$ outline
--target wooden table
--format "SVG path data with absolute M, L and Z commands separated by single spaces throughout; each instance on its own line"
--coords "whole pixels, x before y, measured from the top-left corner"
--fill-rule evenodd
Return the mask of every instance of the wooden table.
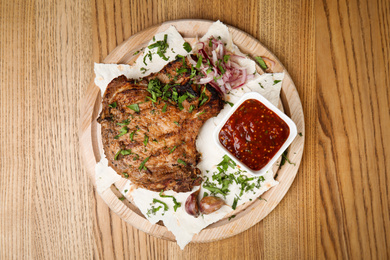
M 251 259 L 315 259 L 319 258 L 390 259 L 390 45 L 390 5 L 388 0 L 314 1 L 226 1 L 103 1 L 41 1 L 1 0 L 0 5 L 0 193 L 0 259 L 90 259 L 94 258 L 107 259 Z M 164 21 L 183 18 L 219 19 L 254 36 L 267 46 L 284 64 L 295 82 L 303 104 L 306 124 L 306 140 L 303 160 L 295 182 L 278 207 L 265 219 L 246 232 L 225 240 L 206 244 L 190 244 L 182 252 L 175 243 L 155 238 L 135 229 L 111 212 L 97 194 L 84 168 L 80 153 L 78 136 L 81 101 L 87 85 L 93 77 L 93 62 L 99 62 L 120 43 L 136 32 Z

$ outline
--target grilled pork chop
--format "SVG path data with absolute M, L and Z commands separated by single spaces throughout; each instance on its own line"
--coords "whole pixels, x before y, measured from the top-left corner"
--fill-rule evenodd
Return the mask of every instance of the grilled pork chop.
M 111 81 L 104 94 L 102 111 L 98 120 L 101 125 L 104 150 L 110 166 L 119 174 L 141 187 L 154 191 L 171 190 L 178 192 L 185 192 L 190 190 L 201 183 L 201 171 L 196 167 L 201 155 L 197 152 L 195 142 L 199 131 L 204 122 L 210 118 L 217 115 L 223 107 L 223 100 L 220 94 L 210 85 L 197 85 L 192 83 L 191 78 L 194 74 L 194 70 L 184 57 L 168 64 L 159 73 L 153 74 L 140 81 L 128 80 L 125 76 L 121 76 Z

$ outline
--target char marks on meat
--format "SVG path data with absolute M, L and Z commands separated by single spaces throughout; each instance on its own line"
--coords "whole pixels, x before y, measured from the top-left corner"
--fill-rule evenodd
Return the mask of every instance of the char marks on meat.
M 154 191 L 171 190 L 178 192 L 184 192 L 192 190 L 193 186 L 201 185 L 201 172 L 196 166 L 200 158 L 195 142 L 199 131 L 204 122 L 210 118 L 217 115 L 223 107 L 223 100 L 220 94 L 210 85 L 200 85 L 192 84 L 191 78 L 194 70 L 185 58 L 181 58 L 174 61 L 165 66 L 160 72 L 151 75 L 139 81 L 129 80 L 123 75 L 111 81 L 106 90 L 103 99 L 102 111 L 98 120 L 101 125 L 102 137 L 104 150 L 110 166 L 119 174 L 141 187 Z

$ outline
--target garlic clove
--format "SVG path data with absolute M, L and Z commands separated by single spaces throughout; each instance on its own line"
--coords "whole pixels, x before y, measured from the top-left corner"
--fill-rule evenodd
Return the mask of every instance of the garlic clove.
M 190 215 L 195 217 L 196 219 L 199 215 L 198 198 L 198 197 L 200 190 L 199 188 L 198 190 L 192 193 L 187 199 L 185 203 L 185 211 Z
M 218 210 L 224 205 L 226 204 L 222 199 L 217 197 L 211 196 L 205 196 L 207 197 L 203 197 L 199 204 L 199 209 L 202 214 L 209 214 L 214 212 Z

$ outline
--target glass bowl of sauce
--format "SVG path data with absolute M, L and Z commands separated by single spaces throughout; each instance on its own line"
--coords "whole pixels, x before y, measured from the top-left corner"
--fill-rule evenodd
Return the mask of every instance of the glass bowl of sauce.
M 291 143 L 297 135 L 297 129 L 295 123 L 281 111 L 273 105 L 261 95 L 256 92 L 251 92 L 243 95 L 217 127 L 214 133 L 214 138 L 218 146 L 223 150 L 237 163 L 245 170 L 250 173 L 257 176 L 265 174 Z

